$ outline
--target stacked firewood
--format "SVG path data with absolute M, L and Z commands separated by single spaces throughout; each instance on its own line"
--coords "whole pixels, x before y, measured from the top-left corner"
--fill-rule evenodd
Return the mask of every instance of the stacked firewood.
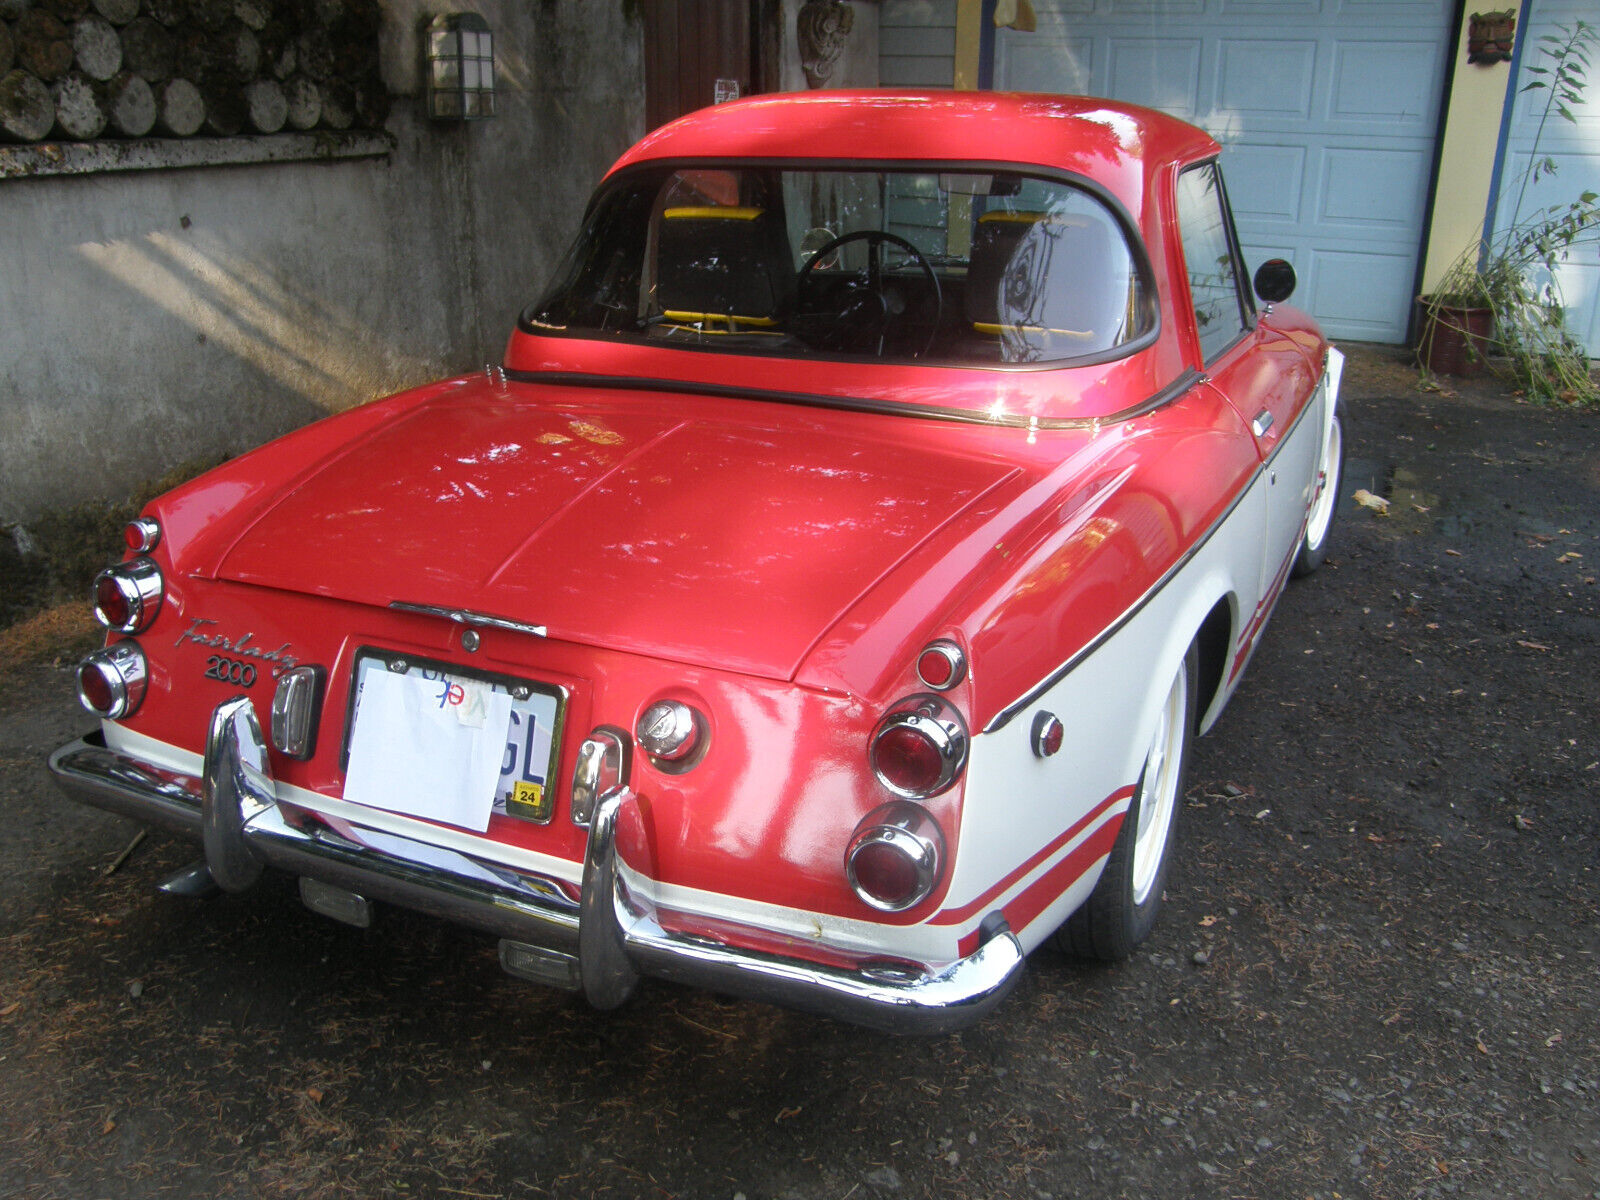
M 378 0 L 0 0 L 0 140 L 35 142 L 51 137 L 77 141 L 110 138 L 217 136 L 382 127 L 389 100 L 378 74 Z

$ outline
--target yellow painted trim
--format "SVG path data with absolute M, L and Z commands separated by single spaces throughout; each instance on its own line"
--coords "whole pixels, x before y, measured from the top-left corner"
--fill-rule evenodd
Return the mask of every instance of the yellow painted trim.
M 1018 325 L 981 322 L 973 322 L 974 331 L 991 336 L 999 336 L 1006 333 L 1041 334 L 1057 335 L 1079 339 L 1088 339 L 1094 336 L 1092 331 L 1080 331 Z
M 763 215 L 764 209 L 751 207 L 715 206 L 685 206 L 668 208 L 663 213 L 664 218 L 669 220 L 684 219 L 719 219 L 737 221 L 751 221 Z
M 729 332 L 745 331 L 737 327 L 748 327 L 754 330 L 774 327 L 779 323 L 775 318 L 668 310 L 661 314 L 668 320 L 678 324 L 695 325 L 719 323 L 730 326 Z M 722 332 L 719 330 L 706 330 L 706 332 Z
M 1017 223 L 1035 224 L 1045 219 L 1048 214 L 1041 212 L 1014 212 L 997 210 L 984 213 L 979 219 L 979 224 L 1004 222 Z
M 974 91 L 978 89 L 981 49 L 982 0 L 957 0 L 956 36 L 953 86 L 956 91 Z

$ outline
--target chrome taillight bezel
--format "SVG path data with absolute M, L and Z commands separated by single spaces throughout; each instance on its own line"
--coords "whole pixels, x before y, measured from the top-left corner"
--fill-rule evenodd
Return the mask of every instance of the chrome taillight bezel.
M 900 701 L 881 719 L 872 736 L 869 747 L 869 761 L 874 775 L 882 786 L 895 795 L 909 799 L 923 799 L 941 794 L 955 784 L 965 766 L 970 739 L 965 722 L 958 711 L 942 697 L 931 694 L 919 694 Z M 879 764 L 879 749 L 887 735 L 900 730 L 906 730 L 926 739 L 937 755 L 939 766 L 936 778 L 925 788 L 906 787 L 889 778 Z
M 916 664 L 916 675 L 924 685 L 936 691 L 948 691 L 956 687 L 965 679 L 967 671 L 967 660 L 962 648 L 955 642 L 949 639 L 939 639 L 925 646 L 918 656 Z
M 85 709 L 103 719 L 118 720 L 134 715 L 142 703 L 148 683 L 148 664 L 141 647 L 134 640 L 122 640 L 90 654 L 79 663 L 76 676 L 78 699 Z M 105 685 L 112 698 L 111 702 L 104 710 L 91 702 L 83 683 L 84 673 L 93 671 Z
M 907 911 L 927 898 L 942 879 L 945 859 L 945 839 L 937 820 L 922 806 L 902 800 L 888 803 L 873 810 L 857 826 L 845 853 L 846 874 L 852 889 L 859 899 L 877 911 L 895 913 Z M 870 892 L 859 879 L 857 865 L 861 855 L 870 849 L 890 851 L 903 857 L 912 874 L 914 882 L 911 890 L 901 897 L 885 898 Z
M 95 618 L 107 629 L 124 634 L 137 634 L 147 629 L 159 613 L 164 593 L 164 581 L 158 565 L 150 557 L 139 557 L 106 569 L 96 575 L 91 591 L 91 602 Z M 113 586 L 128 609 L 125 621 L 114 622 L 100 603 L 100 589 L 105 581 Z
M 128 522 L 124 529 L 124 541 L 129 550 L 136 554 L 147 554 L 154 550 L 160 542 L 161 530 L 159 522 L 154 517 L 142 516 Z

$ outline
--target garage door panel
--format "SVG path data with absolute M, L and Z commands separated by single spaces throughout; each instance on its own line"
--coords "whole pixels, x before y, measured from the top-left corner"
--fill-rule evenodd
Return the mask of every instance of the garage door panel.
M 1041 38 L 1014 47 L 1008 57 L 1006 90 L 1039 91 L 1084 94 L 1103 94 L 1103 90 L 1093 88 L 1094 45 L 1089 39 Z
M 1330 322 L 1353 331 L 1343 336 L 1368 337 L 1378 341 L 1378 332 L 1406 323 L 1415 264 L 1414 253 L 1380 254 L 1316 248 L 1311 252 L 1304 304 Z
M 1325 5 L 1318 0 L 1224 0 L 1219 9 L 1220 13 L 1227 16 L 1244 15 L 1249 17 L 1291 15 L 1301 19 L 1318 14 Z
M 1386 230 L 1402 243 L 1410 243 L 1417 210 L 1423 202 L 1428 161 L 1420 151 L 1346 147 L 1324 150 L 1323 186 L 1316 216 L 1318 224 L 1354 226 L 1376 233 Z
M 1160 108 L 1203 126 L 1223 143 L 1230 194 L 1245 247 L 1291 259 L 1302 277 L 1294 302 L 1313 311 L 1332 335 L 1400 342 L 1407 331 L 1454 0 L 1214 0 L 1161 3 L 1154 0 L 1034 0 L 1038 33 L 998 30 L 995 42 L 995 86 L 1104 95 Z
M 1225 167 L 1231 205 L 1239 224 L 1272 221 L 1295 223 L 1300 221 L 1308 155 L 1305 146 L 1289 145 L 1248 144 L 1230 147 Z
M 1430 86 L 1438 73 L 1439 48 L 1426 42 L 1410 41 L 1391 43 L 1340 41 L 1335 48 L 1334 82 L 1329 115 L 1335 119 L 1354 119 L 1383 126 L 1386 132 L 1426 134 L 1435 124 L 1438 101 Z
M 1198 113 L 1202 43 L 1200 39 L 1170 40 L 1112 38 L 1109 43 L 1107 89 L 1110 93 L 1129 102 L 1147 105 L 1190 120 Z
M 1215 109 L 1235 117 L 1261 116 L 1304 120 L 1310 118 L 1317 49 L 1315 41 L 1223 40 L 1220 47 Z

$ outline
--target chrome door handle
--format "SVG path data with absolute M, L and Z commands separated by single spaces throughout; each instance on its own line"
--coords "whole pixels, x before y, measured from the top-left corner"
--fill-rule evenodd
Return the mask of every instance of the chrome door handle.
M 1274 420 L 1272 412 L 1264 409 L 1253 419 L 1252 426 L 1253 433 L 1257 438 L 1262 437 L 1272 426 Z

